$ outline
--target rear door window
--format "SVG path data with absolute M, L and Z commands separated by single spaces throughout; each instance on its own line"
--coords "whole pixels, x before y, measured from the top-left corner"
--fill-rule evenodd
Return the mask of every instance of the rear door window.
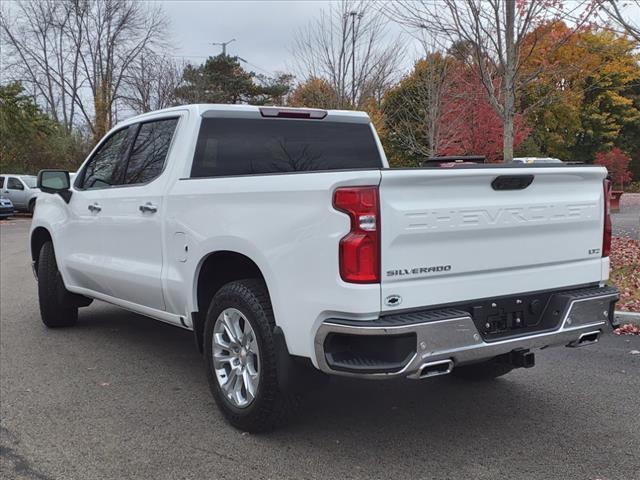
M 191 172 L 191 177 L 202 177 L 333 170 L 344 169 L 373 169 L 382 168 L 382 162 L 370 125 L 366 124 L 304 120 L 206 118 L 202 120 Z
M 159 176 L 163 170 L 166 158 L 177 123 L 178 118 L 171 118 L 141 124 L 131 151 L 124 179 L 124 184 L 130 185 L 147 183 Z

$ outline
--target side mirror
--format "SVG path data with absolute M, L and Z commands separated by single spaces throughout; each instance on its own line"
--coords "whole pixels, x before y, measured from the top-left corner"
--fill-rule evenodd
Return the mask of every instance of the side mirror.
M 63 170 L 42 170 L 38 173 L 37 182 L 37 186 L 42 192 L 54 194 L 59 194 L 64 199 L 66 203 L 69 203 L 72 193 L 70 189 L 70 177 L 68 172 Z

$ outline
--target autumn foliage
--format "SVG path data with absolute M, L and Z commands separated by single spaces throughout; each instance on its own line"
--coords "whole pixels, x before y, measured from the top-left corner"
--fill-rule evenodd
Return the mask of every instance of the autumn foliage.
M 625 184 L 630 182 L 632 179 L 632 174 L 629 169 L 631 158 L 630 156 L 625 154 L 620 148 L 616 147 L 606 152 L 600 152 L 596 154 L 595 163 L 606 167 L 611 177 L 614 186 L 623 189 Z
M 576 30 L 559 21 L 541 24 L 527 36 L 521 54 L 526 55 L 519 73 L 519 92 L 516 103 L 514 148 L 516 156 L 547 156 L 569 161 L 592 163 L 599 152 L 626 152 L 632 156 L 631 171 L 640 176 L 640 60 L 637 42 L 609 30 L 588 24 Z M 423 83 L 442 79 L 425 76 L 430 58 L 437 58 L 432 52 L 416 63 L 414 69 L 385 94 L 382 106 L 387 136 L 382 140 L 388 155 L 396 165 L 418 165 L 427 152 L 436 151 L 437 155 L 484 155 L 490 161 L 500 161 L 502 157 L 502 120 L 488 98 L 485 86 L 469 60 L 468 45 L 456 44 L 440 57 L 448 66 L 444 88 L 437 89 Z M 436 136 L 427 133 L 432 126 L 414 113 L 430 109 L 434 104 L 438 107 L 439 128 Z M 442 95 L 441 101 L 431 101 L 427 98 L 430 90 Z M 616 176 L 615 183 L 627 183 L 629 175 L 625 173 Z M 421 116 L 427 121 L 435 116 L 432 112 Z M 437 138 L 437 145 L 428 145 L 429 138 Z M 494 89 L 499 92 L 501 86 L 496 82 Z
M 440 155 L 484 155 L 488 162 L 502 162 L 503 138 L 503 126 L 502 121 L 490 103 L 478 76 L 473 71 L 465 69 L 457 75 L 443 101 L 443 111 L 441 122 L 448 125 L 455 125 L 456 127 L 448 131 L 449 137 L 445 147 L 437 153 Z M 529 133 L 530 129 L 527 125 L 522 114 L 516 114 L 514 121 L 514 148 L 518 147 Z
M 587 25 L 571 35 L 571 29 L 560 21 L 542 25 L 528 36 L 525 51 L 531 51 L 521 73 L 523 78 L 530 79 L 520 98 L 519 109 L 527 116 L 527 122 L 532 128 L 530 141 L 537 146 L 542 154 L 567 160 L 590 162 L 594 160 L 598 152 L 611 150 L 615 146 L 628 153 L 640 152 L 640 58 L 637 52 L 637 42 L 609 30 Z
M 295 107 L 304 107 L 323 108 L 328 109 L 337 108 L 338 102 L 338 95 L 329 82 L 321 78 L 313 77 L 297 86 L 290 95 L 288 100 L 288 104 Z
M 490 163 L 503 161 L 503 122 L 492 105 L 477 73 L 454 55 L 444 57 L 436 53 L 416 62 L 414 70 L 400 81 L 397 86 L 386 93 L 382 104 L 384 129 L 382 139 L 388 154 L 394 164 L 403 166 L 418 165 L 423 158 L 430 156 L 457 155 L 484 155 Z M 514 121 L 515 131 L 514 146 L 518 147 L 527 136 L 530 130 L 522 114 L 516 114 Z

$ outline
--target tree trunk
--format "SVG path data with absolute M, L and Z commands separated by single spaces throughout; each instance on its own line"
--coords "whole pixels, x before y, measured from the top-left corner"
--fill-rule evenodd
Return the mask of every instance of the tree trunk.
M 503 160 L 505 163 L 513 161 L 514 130 L 514 121 L 513 108 L 511 111 L 507 111 L 507 106 L 508 102 L 505 102 L 505 113 L 503 123 Z
M 505 163 L 513 160 L 514 127 L 515 105 L 515 87 L 516 65 L 517 59 L 514 39 L 515 33 L 515 0 L 507 0 L 505 6 L 505 37 L 506 55 L 505 70 L 503 88 L 504 103 L 503 116 L 503 160 Z
M 110 106 L 107 97 L 107 87 L 105 82 L 100 82 L 94 97 L 94 103 L 95 117 L 93 133 L 95 143 L 99 142 L 101 139 L 111 127 L 110 122 Z

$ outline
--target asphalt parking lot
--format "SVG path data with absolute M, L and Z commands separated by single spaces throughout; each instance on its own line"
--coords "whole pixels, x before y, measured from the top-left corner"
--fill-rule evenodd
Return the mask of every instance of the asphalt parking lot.
M 598 344 L 580 349 L 557 348 L 540 352 L 534 369 L 520 370 L 490 383 L 467 383 L 446 377 L 422 381 L 370 382 L 335 379 L 308 400 L 299 418 L 285 428 L 267 435 L 246 435 L 229 427 L 215 407 L 190 333 L 98 302 L 80 312 L 79 325 L 70 329 L 48 330 L 40 323 L 35 283 L 30 270 L 27 243 L 28 217 L 0 223 L 0 477 L 4 479 L 262 479 L 301 478 L 364 479 L 567 479 L 636 480 L 640 478 L 640 354 L 640 337 L 605 336 Z
M 619 212 L 612 215 L 612 224 L 614 235 L 618 236 L 622 236 L 635 239 L 640 241 L 640 194 L 624 194 L 621 200 L 621 207 Z

